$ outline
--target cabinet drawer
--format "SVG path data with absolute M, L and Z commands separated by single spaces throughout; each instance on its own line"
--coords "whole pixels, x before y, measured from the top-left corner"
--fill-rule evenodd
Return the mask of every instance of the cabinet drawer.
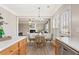
M 0 52 L 0 55 L 10 55 L 10 53 L 11 53 L 16 49 L 18 49 L 18 43 L 17 43 L 13 45 L 4 50 Z
M 19 44 L 18 48 L 19 46 L 19 51 L 18 49 L 19 53 L 17 54 L 22 55 L 26 55 L 26 50 L 27 52 L 26 48 L 27 50 L 26 46 L 27 48 L 27 43 L 26 39 L 21 40 L 18 44 Z
M 22 46 L 27 44 L 27 43 L 26 39 L 24 39 L 19 42 L 19 46 Z

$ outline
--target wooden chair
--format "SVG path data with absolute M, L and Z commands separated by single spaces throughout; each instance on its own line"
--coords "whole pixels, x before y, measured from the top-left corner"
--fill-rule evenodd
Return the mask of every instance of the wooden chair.
M 42 47 L 46 45 L 46 41 L 44 37 L 45 36 L 37 36 L 35 37 L 34 46 L 38 48 Z

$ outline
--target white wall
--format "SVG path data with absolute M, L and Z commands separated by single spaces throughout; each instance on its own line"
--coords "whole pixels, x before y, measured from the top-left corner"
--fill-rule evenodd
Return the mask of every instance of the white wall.
M 24 36 L 25 34 L 26 36 L 27 32 L 29 32 L 29 25 L 26 23 L 19 23 L 19 32 L 22 32 Z
M 49 33 L 51 33 L 51 19 L 52 18 L 48 19 L 47 24 L 46 22 L 44 30 L 48 32 Z
M 17 34 L 17 23 L 16 16 L 11 13 L 5 9 L 1 7 L 0 8 L 0 14 L 1 12 L 4 19 L 3 20 L 9 24 L 4 24 L 3 26 L 5 31 L 5 35 L 16 36 Z
M 28 33 L 30 29 L 34 29 L 38 32 L 44 29 L 44 25 L 42 24 L 36 24 L 36 27 L 34 28 L 30 28 L 28 23 L 19 23 L 19 30 L 18 28 L 19 32 L 22 32 L 24 34 L 22 35 L 27 35 L 27 31 Z
M 72 7 L 72 28 L 71 26 L 72 29 L 71 30 L 73 39 L 74 38 L 78 38 L 79 40 L 79 5 L 72 5 L 71 9 Z

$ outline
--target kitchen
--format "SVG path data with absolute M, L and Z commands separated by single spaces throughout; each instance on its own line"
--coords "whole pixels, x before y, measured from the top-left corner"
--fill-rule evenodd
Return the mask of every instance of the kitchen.
M 34 5 L 26 5 L 28 4 L 23 5 L 19 4 L 20 5 L 14 4 L 10 5 L 4 4 L 5 5 L 0 5 L 0 17 L 3 17 L 3 19 L 1 19 L 1 23 L 0 26 L 2 26 L 5 33 L 3 34 L 1 39 L 0 40 L 0 55 L 28 55 L 29 50 L 30 51 L 28 47 L 30 43 L 29 42 L 33 43 L 34 39 L 36 35 L 41 35 L 45 37 L 46 40 L 47 38 L 46 44 L 48 47 L 47 43 L 49 43 L 51 46 L 51 55 L 78 55 L 79 53 L 79 46 L 78 48 L 79 43 L 77 42 L 79 42 L 78 37 L 79 39 L 79 33 L 78 28 L 79 30 L 78 24 L 79 26 L 78 20 L 79 16 L 78 18 L 79 13 L 78 8 L 79 10 L 79 6 L 78 4 L 74 5 L 76 4 L 53 4 L 45 5 L 41 4 L 37 5 L 38 4 Z M 43 20 L 40 21 L 41 17 Z M 49 55 L 48 53 L 44 55 Z M 9 37 L 9 39 L 7 38 L 5 37 Z M 28 40 L 31 39 L 32 41 Z M 14 10 L 15 12 L 15 13 L 13 12 Z M 5 40 L 5 41 L 2 40 L 6 39 Z M 42 55 L 41 52 L 40 55 Z M 27 33 L 30 32 L 29 34 Z M 35 6 L 35 10 L 34 8 Z M 29 25 L 30 23 L 31 25 Z M 28 27 L 30 26 L 30 28 Z M 36 49 L 38 49 L 37 47 Z M 37 52 L 39 52 L 38 50 Z M 48 52 L 50 52 L 49 50 Z M 32 32 L 34 33 L 31 33 Z M 41 32 L 43 33 L 40 33 Z

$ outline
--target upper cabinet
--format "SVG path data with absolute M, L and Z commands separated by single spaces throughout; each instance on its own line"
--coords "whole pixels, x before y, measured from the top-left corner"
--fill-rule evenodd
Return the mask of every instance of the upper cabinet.
M 71 36 L 71 5 L 62 5 L 58 10 L 53 17 L 53 28 L 54 30 L 55 36 Z
M 60 20 L 59 18 L 60 22 L 59 24 L 60 26 L 59 25 L 60 29 L 60 35 L 63 36 L 70 36 L 71 28 L 71 10 L 68 9 L 66 10 L 62 13 L 60 15 Z
M 54 36 L 59 36 L 59 21 L 60 23 L 59 18 L 59 14 L 55 14 L 53 17 L 53 32 Z
M 78 39 L 79 37 L 79 5 L 77 4 L 66 5 L 68 4 L 64 5 L 62 5 L 57 11 L 53 17 L 53 29 L 55 36 L 60 36 L 71 37 L 73 39 Z

